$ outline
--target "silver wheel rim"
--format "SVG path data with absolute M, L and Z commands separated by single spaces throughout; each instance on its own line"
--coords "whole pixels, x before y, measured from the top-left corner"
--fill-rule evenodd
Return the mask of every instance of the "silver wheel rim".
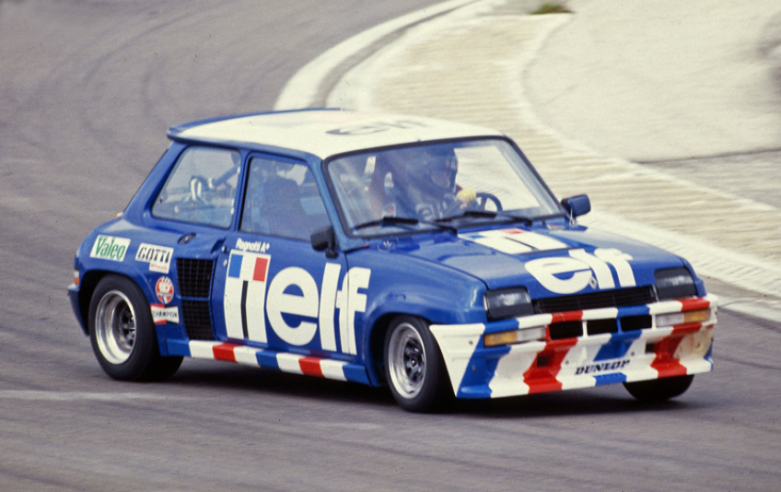
M 411 399 L 417 396 L 422 389 L 425 381 L 426 360 L 423 342 L 417 329 L 408 323 L 403 323 L 395 330 L 390 339 L 388 353 L 388 369 L 393 386 L 402 397 Z
M 136 333 L 136 317 L 131 302 L 121 291 L 113 290 L 104 295 L 99 302 L 96 313 L 96 327 L 95 325 L 97 343 L 101 353 L 111 364 L 121 364 L 128 360 L 134 348 Z

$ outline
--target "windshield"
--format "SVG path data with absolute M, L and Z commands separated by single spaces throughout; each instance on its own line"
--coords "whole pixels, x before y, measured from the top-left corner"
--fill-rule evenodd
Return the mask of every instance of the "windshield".
M 430 145 L 417 145 L 351 155 L 329 161 L 327 171 L 335 188 L 348 233 L 358 236 L 384 235 L 413 230 L 427 230 L 432 228 L 478 222 L 529 220 L 562 213 L 558 204 L 512 146 L 507 141 L 496 139 L 481 139 Z

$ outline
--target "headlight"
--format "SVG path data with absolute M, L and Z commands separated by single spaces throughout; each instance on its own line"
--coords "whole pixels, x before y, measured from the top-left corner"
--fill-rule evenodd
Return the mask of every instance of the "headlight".
M 484 335 L 484 347 L 490 347 L 508 345 L 535 340 L 544 340 L 546 337 L 546 327 L 542 326 L 523 329 L 507 331 Z
M 672 326 L 695 323 L 702 323 L 708 321 L 711 317 L 711 308 L 706 309 L 677 313 L 661 314 L 656 316 L 656 323 L 657 327 L 661 327 Z
M 657 291 L 660 300 L 665 300 L 696 296 L 697 293 L 693 278 L 687 268 L 681 267 L 654 271 Z
M 517 288 L 505 289 L 485 292 L 484 302 L 489 319 L 495 320 L 534 314 L 534 312 L 528 291 L 522 287 Z

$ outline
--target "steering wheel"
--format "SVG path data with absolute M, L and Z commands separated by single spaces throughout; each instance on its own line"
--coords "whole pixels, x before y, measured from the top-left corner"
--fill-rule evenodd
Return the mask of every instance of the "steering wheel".
M 476 194 L 476 209 L 482 211 L 486 210 L 486 206 L 489 202 L 493 202 L 497 212 L 503 210 L 500 200 L 494 195 L 489 193 L 480 192 Z

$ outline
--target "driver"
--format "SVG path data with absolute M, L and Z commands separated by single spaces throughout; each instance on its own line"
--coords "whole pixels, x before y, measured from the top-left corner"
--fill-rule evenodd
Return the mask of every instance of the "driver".
M 458 165 L 456 154 L 451 147 L 438 146 L 423 149 L 415 153 L 415 158 L 407 162 L 407 194 L 414 206 L 415 213 L 420 220 L 428 222 L 449 216 L 458 210 L 463 210 L 476 201 L 476 192 L 472 189 L 462 189 L 455 184 Z

